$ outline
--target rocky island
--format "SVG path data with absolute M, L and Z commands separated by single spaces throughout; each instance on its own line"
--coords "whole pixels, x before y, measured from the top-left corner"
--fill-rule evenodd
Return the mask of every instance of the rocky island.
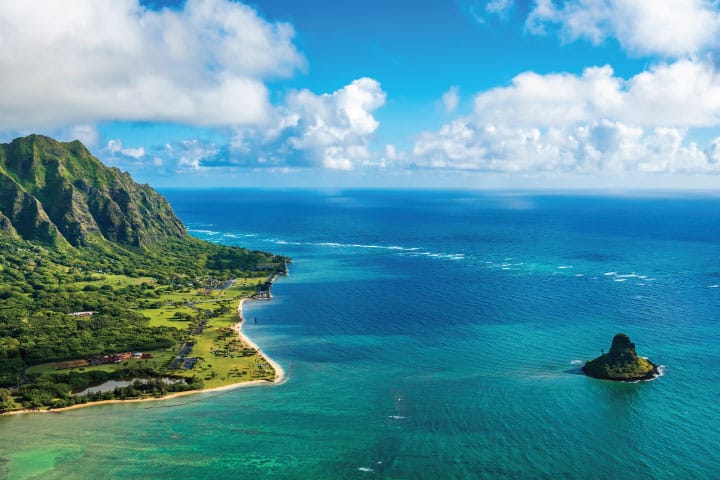
M 597 378 L 618 381 L 629 381 L 650 380 L 659 375 L 658 366 L 646 358 L 639 357 L 636 352 L 634 343 L 631 342 L 628 336 L 619 332 L 613 339 L 610 351 L 586 363 L 582 370 L 586 375 Z

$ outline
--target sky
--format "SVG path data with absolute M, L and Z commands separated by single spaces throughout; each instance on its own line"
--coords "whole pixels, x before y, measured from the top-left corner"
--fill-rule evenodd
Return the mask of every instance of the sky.
M 454 188 L 583 189 L 717 189 L 720 184 L 720 7 L 717 0 L 430 0 L 418 1 L 268 0 L 4 0 L 0 19 L 0 142 L 31 133 L 42 133 L 64 141 L 79 139 L 103 162 L 129 172 L 136 180 L 160 187 Z

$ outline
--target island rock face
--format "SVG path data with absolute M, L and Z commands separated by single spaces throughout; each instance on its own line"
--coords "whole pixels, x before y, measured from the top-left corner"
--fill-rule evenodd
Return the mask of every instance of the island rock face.
M 636 352 L 634 343 L 631 342 L 628 336 L 622 333 L 618 333 L 613 339 L 611 347 L 609 352 L 600 356 L 593 360 L 587 362 L 583 368 L 583 372 L 588 375 L 597 378 L 618 381 L 629 381 L 648 380 L 654 378 L 659 374 L 658 367 L 648 359 L 638 356 Z

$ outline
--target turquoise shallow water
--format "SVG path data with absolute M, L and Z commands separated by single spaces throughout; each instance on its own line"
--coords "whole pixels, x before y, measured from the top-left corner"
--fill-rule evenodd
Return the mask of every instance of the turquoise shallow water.
M 65 413 L 0 417 L 0 478 L 276 478 L 293 479 L 458 478 L 523 479 L 720 478 L 720 374 L 714 369 L 720 362 L 720 200 L 711 198 L 619 198 L 441 193 L 344 192 L 331 193 L 227 191 L 165 192 L 182 220 L 201 238 L 287 254 L 295 259 L 290 276 L 277 282 L 274 301 L 246 304 L 246 316 L 259 319 L 247 332 L 291 373 L 284 385 L 193 396 L 160 402 L 93 407 Z M 576 373 L 581 361 L 596 356 L 619 330 L 631 335 L 640 353 L 665 366 L 665 375 L 653 382 L 622 384 L 594 380 Z

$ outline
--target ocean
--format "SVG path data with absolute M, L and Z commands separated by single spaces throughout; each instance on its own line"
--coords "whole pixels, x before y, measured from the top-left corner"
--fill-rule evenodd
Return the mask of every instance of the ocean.
M 158 402 L 107 405 L 59 413 L 0 417 L 0 477 L 10 479 L 539 479 L 720 479 L 720 197 L 672 194 L 622 196 L 452 192 L 345 191 L 325 192 L 241 190 L 167 191 L 163 192 L 193 235 L 207 240 L 292 256 L 290 275 L 276 281 L 271 302 L 246 302 L 247 333 L 290 374 L 282 385 L 194 395 Z M 606 351 L 615 333 L 628 333 L 641 355 L 663 366 L 663 376 L 650 382 L 618 383 L 588 378 L 578 372 L 583 362 Z

